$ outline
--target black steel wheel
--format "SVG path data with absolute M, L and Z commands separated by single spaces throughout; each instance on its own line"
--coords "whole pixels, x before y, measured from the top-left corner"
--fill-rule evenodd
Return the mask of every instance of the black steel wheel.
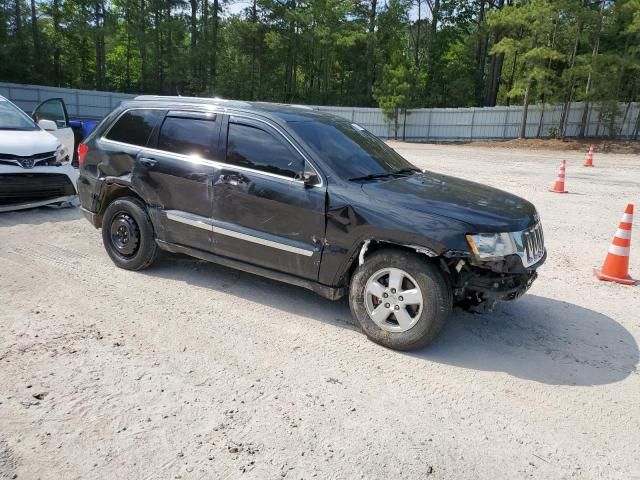
M 117 252 L 126 257 L 132 257 L 137 251 L 140 240 L 140 234 L 138 225 L 131 215 L 126 212 L 120 212 L 112 219 L 110 231 L 112 245 Z
M 113 262 L 119 267 L 130 270 L 140 270 L 148 267 L 155 259 L 157 251 L 153 226 L 146 210 L 146 206 L 139 199 L 132 197 L 125 197 L 114 200 L 107 208 L 103 216 L 102 231 L 103 241 L 106 250 Z

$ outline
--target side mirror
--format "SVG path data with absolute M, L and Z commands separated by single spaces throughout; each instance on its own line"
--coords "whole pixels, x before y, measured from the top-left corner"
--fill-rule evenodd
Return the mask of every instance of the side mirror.
M 310 171 L 305 171 L 302 176 L 302 178 L 304 185 L 308 187 L 316 185 L 320 183 L 318 175 L 314 172 Z
M 56 131 L 58 128 L 55 122 L 50 120 L 46 120 L 45 119 L 38 121 L 38 125 L 44 130 L 49 131 Z

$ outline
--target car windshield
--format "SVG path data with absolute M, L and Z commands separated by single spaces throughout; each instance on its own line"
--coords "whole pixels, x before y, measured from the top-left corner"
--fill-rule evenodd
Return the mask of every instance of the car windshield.
M 344 121 L 337 120 L 332 122 L 310 121 L 289 122 L 289 125 L 308 146 L 343 178 L 349 180 L 366 180 L 385 177 L 398 174 L 410 174 L 418 169 L 406 160 L 380 139 L 360 126 Z
M 24 130 L 29 131 L 38 130 L 37 125 L 24 113 L 11 103 L 0 96 L 0 130 Z

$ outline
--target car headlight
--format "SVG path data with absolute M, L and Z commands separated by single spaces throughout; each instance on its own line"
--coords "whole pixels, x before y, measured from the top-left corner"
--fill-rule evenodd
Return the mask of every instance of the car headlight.
M 509 255 L 518 253 L 519 249 L 515 238 L 512 233 L 481 233 L 466 236 L 468 242 L 474 254 L 481 259 L 487 259 L 503 257 Z
M 546 252 L 542 227 L 539 221 L 536 224 L 522 231 L 503 233 L 492 233 L 470 234 L 465 236 L 476 258 L 483 260 L 499 259 L 509 255 L 517 254 L 521 259 L 524 267 L 528 267 L 535 264 L 545 256 Z
M 59 145 L 56 150 L 56 163 L 64 164 L 69 162 L 70 160 L 69 153 L 64 145 Z

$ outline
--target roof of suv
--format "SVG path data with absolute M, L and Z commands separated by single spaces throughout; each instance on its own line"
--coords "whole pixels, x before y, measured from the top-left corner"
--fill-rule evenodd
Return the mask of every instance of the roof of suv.
M 160 96 L 145 95 L 136 97 L 131 101 L 126 102 L 126 106 L 145 104 L 153 104 L 153 106 L 165 106 L 170 108 L 173 106 L 213 106 L 222 107 L 226 109 L 244 111 L 259 114 L 281 122 L 290 122 L 316 120 L 327 122 L 335 121 L 336 117 L 332 115 L 323 113 L 310 107 L 302 105 L 295 105 L 261 102 L 248 102 L 232 100 L 227 100 L 219 98 L 195 97 L 169 96 Z

